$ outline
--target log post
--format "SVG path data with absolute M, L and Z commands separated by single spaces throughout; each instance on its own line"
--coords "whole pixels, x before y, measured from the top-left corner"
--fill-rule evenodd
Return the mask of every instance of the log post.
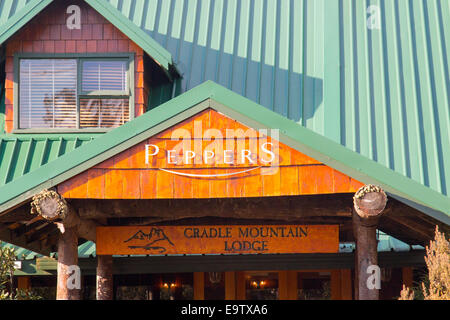
M 80 289 L 77 277 L 82 276 L 79 274 L 73 274 L 80 270 L 74 270 L 73 267 L 78 265 L 78 237 L 75 228 L 66 228 L 64 233 L 60 234 L 58 241 L 58 253 L 57 276 L 57 300 L 80 300 Z
M 51 190 L 44 190 L 33 197 L 31 205 L 31 213 L 36 214 L 48 221 L 55 223 L 60 231 L 58 242 L 57 295 L 58 300 L 80 300 L 80 290 L 81 276 L 78 264 L 78 238 L 81 237 L 92 241 L 96 241 L 96 228 L 97 224 L 91 220 L 85 220 L 81 219 L 75 209 L 66 202 L 66 200 L 55 191 Z
M 386 205 L 387 197 L 383 190 L 380 187 L 372 185 L 365 185 L 356 192 L 354 198 L 354 208 L 352 216 L 354 237 L 356 241 L 355 268 L 355 298 L 358 300 L 379 300 L 379 289 L 375 288 L 370 288 L 367 281 L 372 274 L 367 272 L 370 265 L 378 266 L 377 247 L 376 231 L 379 219 Z
M 97 300 L 113 300 L 113 259 L 111 255 L 97 255 L 97 275 L 96 296 Z

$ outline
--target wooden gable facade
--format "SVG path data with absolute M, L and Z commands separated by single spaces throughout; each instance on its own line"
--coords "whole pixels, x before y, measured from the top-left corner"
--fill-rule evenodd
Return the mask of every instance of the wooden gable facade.
M 257 197 L 350 193 L 356 192 L 363 184 L 284 144 L 277 142 L 274 152 L 279 159 L 276 166 L 258 165 L 247 160 L 239 165 L 236 161 L 231 165 L 223 162 L 223 154 L 229 139 L 234 141 L 234 159 L 239 160 L 243 150 L 257 147 L 264 138 L 271 140 L 260 133 L 212 109 L 208 109 L 128 149 L 68 180 L 58 185 L 58 190 L 65 198 L 82 199 L 192 199 Z M 188 150 L 196 150 L 201 150 L 211 149 L 215 156 L 206 162 L 194 163 L 194 158 L 187 164 L 182 162 Z M 206 138 L 195 134 L 194 125 L 199 128 L 217 130 L 214 137 Z M 159 149 L 159 153 L 146 162 L 146 145 L 156 145 Z M 247 132 L 247 136 L 226 138 L 229 129 Z M 175 149 L 180 163 L 174 165 L 175 159 L 168 159 L 168 151 Z M 180 132 L 187 133 L 189 138 L 182 140 L 179 136 Z M 196 153 L 196 158 L 204 156 L 204 152 Z M 217 139 L 219 131 L 222 138 Z

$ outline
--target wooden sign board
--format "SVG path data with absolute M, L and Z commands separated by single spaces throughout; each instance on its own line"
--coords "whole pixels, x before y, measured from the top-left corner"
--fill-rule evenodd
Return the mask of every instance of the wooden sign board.
M 109 227 L 97 227 L 96 255 L 167 254 L 202 254 L 257 253 L 336 253 L 339 249 L 339 227 L 335 225 L 212 225 L 208 226 L 131 226 Z

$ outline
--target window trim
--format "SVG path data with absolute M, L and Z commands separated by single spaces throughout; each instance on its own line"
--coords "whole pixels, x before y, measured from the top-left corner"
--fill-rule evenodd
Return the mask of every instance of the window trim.
M 109 61 L 107 60 L 114 61 L 126 61 L 128 69 L 129 71 L 129 59 L 123 59 L 115 57 L 111 58 L 110 57 L 94 58 L 87 58 L 83 57 L 78 59 L 78 71 L 77 71 L 80 76 L 77 83 L 78 89 L 78 95 L 82 97 L 88 97 L 92 96 L 99 97 L 126 97 L 130 95 L 126 92 L 130 90 L 129 81 L 130 76 L 127 71 L 126 87 L 126 91 L 115 90 L 83 91 L 82 82 L 83 62 L 88 61 Z
M 110 98 L 129 97 L 129 113 L 130 121 L 135 118 L 135 82 L 134 53 L 128 52 L 124 53 L 57 53 L 53 54 L 31 53 L 16 53 L 14 56 L 14 83 L 13 88 L 14 92 L 13 111 L 13 129 L 12 133 L 86 133 L 91 132 L 96 133 L 107 132 L 115 128 L 79 128 L 80 98 Z M 20 59 L 77 59 L 77 128 L 20 128 L 19 123 L 19 112 L 20 68 Z M 81 86 L 82 60 L 126 60 L 128 64 L 127 77 L 127 89 L 130 93 L 113 91 L 89 92 L 83 92 Z

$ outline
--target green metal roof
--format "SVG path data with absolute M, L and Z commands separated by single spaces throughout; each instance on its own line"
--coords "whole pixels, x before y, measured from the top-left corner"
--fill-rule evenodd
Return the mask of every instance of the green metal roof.
M 450 154 L 450 73 L 449 67 L 450 35 L 450 2 L 446 0 L 279 0 L 240 0 L 181 0 L 129 1 L 105 0 L 157 41 L 171 53 L 178 69 L 183 76 L 181 91 L 187 91 L 207 80 L 211 80 L 359 153 L 446 196 L 450 193 L 450 161 L 446 161 L 445 155 Z M 379 7 L 380 29 L 369 29 L 366 22 L 372 15 L 366 11 L 371 4 Z
M 52 161 L 65 154 L 70 152 L 94 139 L 94 136 L 85 134 L 49 135 L 30 135 L 4 135 L 0 136 L 0 187 Z
M 44 257 L 46 256 L 36 252 L 2 241 L 0 241 L 0 247 L 15 248 L 15 254 L 18 260 L 30 260 Z M 88 241 L 78 246 L 78 258 L 88 258 L 96 256 L 96 247 L 94 242 Z M 57 252 L 53 252 L 48 256 L 53 258 L 57 257 Z
M 156 61 L 167 73 L 170 76 L 169 70 L 173 63 L 171 54 L 131 21 L 122 15 L 112 6 L 103 0 L 84 0 L 91 6 L 138 45 Z M 0 45 L 4 42 L 53 1 L 54 0 L 7 0 L 0 2 Z
M 385 167 L 341 145 L 247 99 L 211 81 L 207 81 L 199 86 L 173 99 L 135 119 L 109 132 L 82 146 L 75 152 L 66 154 L 7 184 L 0 188 L 0 212 L 31 197 L 35 193 L 44 188 L 52 187 L 81 172 L 180 122 L 207 108 L 212 108 L 254 129 L 265 128 L 280 129 L 280 141 L 327 165 L 364 183 L 378 184 L 390 193 L 435 210 L 426 214 L 450 226 L 450 198 L 443 195 Z
M 15 254 L 18 260 L 29 260 L 34 259 L 40 257 L 44 256 L 43 255 L 24 248 L 15 245 L 2 241 L 0 241 L 0 247 L 3 248 L 12 248 L 15 250 Z
M 450 30 L 445 24 L 450 18 L 450 3 L 446 0 L 384 0 L 362 1 L 338 0 L 228 0 L 156 0 L 152 1 L 124 0 L 90 1 L 90 5 L 104 6 L 111 12 L 121 15 L 116 23 L 127 25 L 130 30 L 140 29 L 139 36 L 146 33 L 170 53 L 182 77 L 179 93 L 186 92 L 207 80 L 211 80 L 269 109 L 378 163 L 377 170 L 369 172 L 367 159 L 349 156 L 345 165 L 336 164 L 336 169 L 351 166 L 355 177 L 364 182 L 371 180 L 384 181 L 392 191 L 392 195 L 415 206 L 420 203 L 422 211 L 427 211 L 433 216 L 449 212 L 450 164 L 443 156 L 450 153 L 450 73 L 448 59 L 450 47 Z M 29 8 L 45 5 L 48 1 L 11 0 L 0 2 L 0 29 L 5 35 L 5 26 L 17 26 L 28 17 Z M 366 12 L 370 4 L 379 7 L 380 29 L 368 29 L 366 20 L 374 14 Z M 360 172 L 359 160 L 365 164 Z
M 0 44 L 6 41 L 10 36 L 16 32 L 35 16 L 37 14 L 45 8 L 52 0 L 8 0 L 0 2 Z

